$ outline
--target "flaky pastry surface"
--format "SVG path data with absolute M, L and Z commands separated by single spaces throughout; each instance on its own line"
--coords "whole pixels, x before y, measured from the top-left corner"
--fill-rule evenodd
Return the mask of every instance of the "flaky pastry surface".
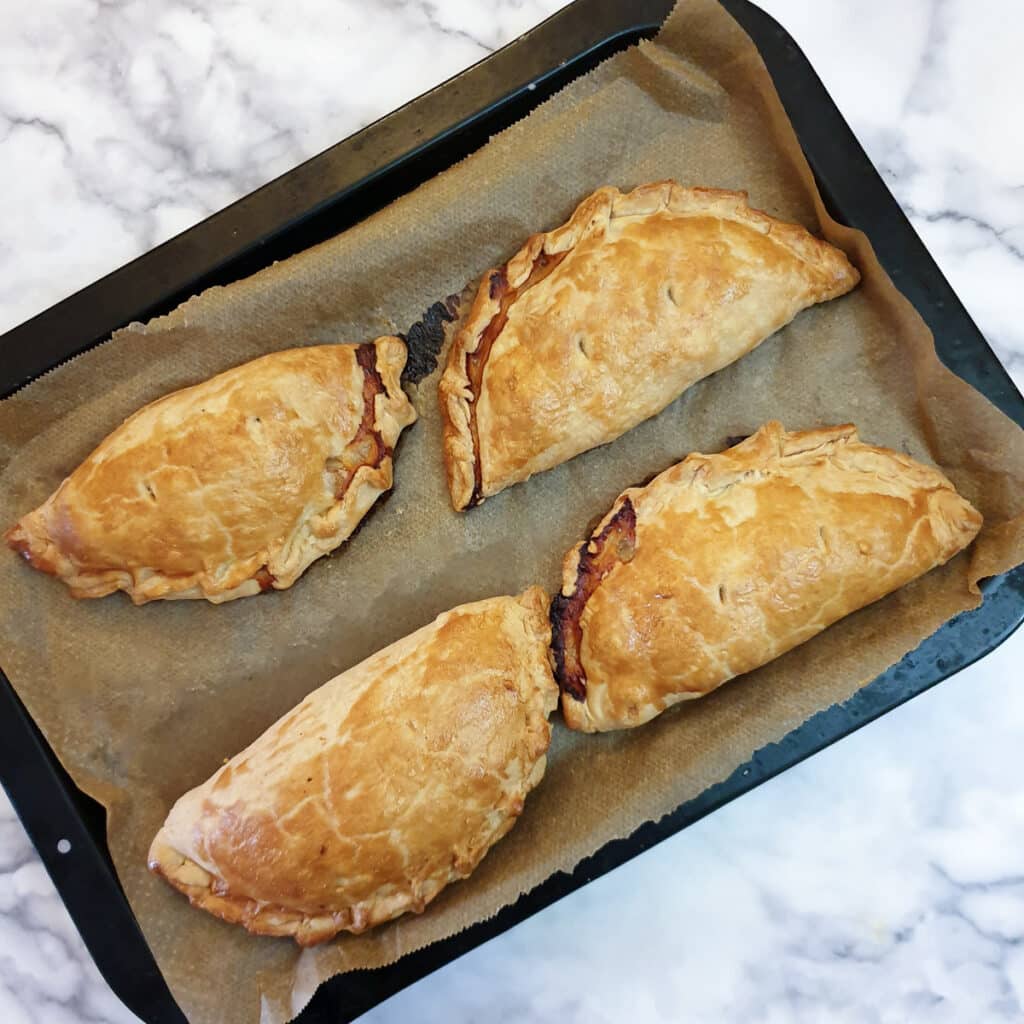
M 400 338 L 384 337 L 365 345 L 328 345 L 279 351 L 239 366 L 145 406 L 112 432 L 39 508 L 22 517 L 6 534 L 7 542 L 35 568 L 59 577 L 76 597 L 100 597 L 123 589 L 137 605 L 156 599 L 204 598 L 215 603 L 292 585 L 314 560 L 336 548 L 349 536 L 378 497 L 392 486 L 392 451 L 402 430 L 417 418 L 399 382 L 407 351 Z
M 323 685 L 203 784 L 178 799 L 152 844 L 148 864 L 199 907 L 258 934 L 292 936 L 303 946 L 320 942 L 343 930 L 359 932 L 409 911 L 420 911 L 450 882 L 466 877 L 516 820 L 527 794 L 542 778 L 557 693 L 548 661 L 547 595 L 537 587 L 517 597 L 500 597 L 458 607 Z
M 588 732 L 639 726 L 677 702 L 702 696 L 728 680 L 764 664 L 810 638 L 844 616 L 875 601 L 956 555 L 975 538 L 983 519 L 942 473 L 901 453 L 863 443 L 851 425 L 791 433 L 771 421 L 742 443 L 716 455 L 692 454 L 645 486 L 624 491 L 590 539 L 569 552 L 563 564 L 563 587 L 552 604 L 553 645 L 565 719 L 571 727 Z
M 583 201 L 564 226 L 532 237 L 506 265 L 485 274 L 467 319 L 455 336 L 439 386 L 444 426 L 444 458 L 453 507 L 462 509 L 591 448 L 611 440 L 663 409 L 689 386 L 744 355 L 805 308 L 848 292 L 860 277 L 842 252 L 799 227 L 750 208 L 745 194 L 659 182 L 624 193 L 604 186 Z

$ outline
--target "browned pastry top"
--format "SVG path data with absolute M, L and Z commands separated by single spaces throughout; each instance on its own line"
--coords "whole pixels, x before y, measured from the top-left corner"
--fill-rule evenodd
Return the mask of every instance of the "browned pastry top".
M 463 509 L 508 486 L 614 438 L 661 410 L 691 384 L 741 357 L 808 306 L 848 292 L 860 278 L 843 253 L 797 225 L 783 222 L 748 206 L 745 194 L 660 182 L 624 194 L 608 186 L 585 198 L 565 226 L 532 237 L 506 265 L 485 274 L 466 320 L 455 336 L 440 384 L 446 468 L 454 508 Z
M 735 676 L 758 667 L 813 636 L 843 616 L 878 599 L 952 557 L 975 538 L 982 518 L 939 471 L 900 453 L 860 442 L 852 425 L 791 433 L 771 421 L 742 443 L 717 455 L 693 454 L 643 487 L 625 491 L 588 541 L 569 552 L 564 563 L 562 590 L 552 605 L 556 675 L 563 690 L 562 709 L 569 725 L 589 732 L 640 725 L 678 701 L 701 696 Z
M 377 497 L 392 485 L 392 449 L 402 429 L 415 420 L 415 413 L 399 384 L 406 348 L 400 339 L 387 337 L 365 345 L 328 345 L 280 351 L 252 361 L 147 405 L 110 434 L 38 509 L 24 516 L 5 537 L 37 569 L 59 576 L 77 597 L 101 597 L 120 588 L 139 604 L 159 598 L 205 598 L 215 603 L 292 584 L 312 561 L 344 542 Z
M 543 775 L 557 690 L 548 663 L 547 596 L 537 587 L 517 597 L 500 597 L 456 608 L 322 686 L 199 787 L 184 795 L 174 806 L 150 849 L 150 867 L 187 895 L 195 905 L 259 934 L 292 936 L 302 944 L 313 944 L 344 930 L 358 932 L 408 911 L 421 911 L 446 884 L 469 874 L 491 846 L 512 827 L 526 796 Z

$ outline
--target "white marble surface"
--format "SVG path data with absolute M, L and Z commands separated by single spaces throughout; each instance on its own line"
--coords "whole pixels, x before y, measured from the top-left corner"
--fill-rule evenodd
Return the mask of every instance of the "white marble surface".
M 1024 731 L 1024 637 L 1022 632 L 984 661 L 407 990 L 367 1015 L 365 1021 L 738 1022 L 979 1022 L 1024 1020 L 1024 806 L 1019 775 Z M 16 324 L 481 57 L 560 6 L 557 0 L 301 1 L 297 3 L 130 0 L 42 0 L 35 5 L 0 2 L 0 330 Z M 1015 0 L 761 0 L 800 42 L 958 292 L 1017 380 L 1024 387 L 1024 328 L 1018 310 L 1024 283 L 1024 143 L 1019 110 L 1019 41 L 1024 35 L 1024 5 Z M 13 813 L 0 794 L 0 1022 L 134 1021 L 100 979 Z

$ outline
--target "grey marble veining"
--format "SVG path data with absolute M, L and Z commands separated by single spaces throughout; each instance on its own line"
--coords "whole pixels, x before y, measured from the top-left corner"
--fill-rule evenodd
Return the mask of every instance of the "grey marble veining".
M 1019 777 L 1024 718 L 1024 636 L 1018 635 L 977 665 L 398 995 L 367 1015 L 365 1021 L 738 1022 L 984 1022 L 1024 1020 L 1024 810 Z M 561 6 L 553 0 L 338 2 L 46 0 L 35 6 L 6 3 L 0 42 L 0 330 L 10 327 L 249 191 L 498 47 Z M 1018 69 L 1024 7 L 1015 0 L 762 0 L 798 40 L 953 285 L 1017 381 L 1024 387 L 1024 327 L 1016 309 L 1024 284 L 1024 133 L 1020 129 Z M 0 792 L 0 1023 L 134 1021 L 101 980 L 18 821 Z
M 7 5 L 0 42 L 0 141 L 5 156 L 0 173 L 4 226 L 0 236 L 0 330 L 7 329 L 217 210 L 487 55 L 562 6 L 555 0 L 519 0 L 480 7 L 470 2 L 303 0 L 294 3 L 164 2 L 157 0 L 44 0 L 36 5 Z
M 1024 136 L 1013 98 L 1013 79 L 1024 22 L 1024 8 L 1013 0 L 914 0 L 902 3 L 846 3 L 836 0 L 817 5 L 794 0 L 761 4 L 794 33 L 871 157 L 971 313 L 1019 384 L 1024 380 L 1024 323 L 1017 312 L 1015 281 L 1024 283 Z

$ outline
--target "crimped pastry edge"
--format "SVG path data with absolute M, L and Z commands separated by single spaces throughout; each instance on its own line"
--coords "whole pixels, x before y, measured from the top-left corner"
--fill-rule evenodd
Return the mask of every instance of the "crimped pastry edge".
M 550 231 L 532 235 L 504 267 L 510 289 L 518 287 L 526 280 L 541 252 L 551 255 L 568 252 L 585 238 L 604 232 L 613 219 L 629 216 L 649 216 L 666 209 L 681 216 L 715 215 L 748 226 L 765 235 L 820 272 L 823 285 L 836 296 L 847 292 L 861 277 L 842 251 L 813 235 L 800 225 L 782 221 L 749 205 L 747 192 L 686 186 L 667 180 L 638 186 L 626 194 L 613 186 L 603 186 L 581 201 L 566 223 Z M 444 465 L 452 504 L 457 511 L 466 510 L 473 496 L 476 458 L 470 426 L 471 385 L 466 373 L 466 355 L 477 350 L 482 333 L 499 309 L 500 301 L 490 296 L 489 281 L 498 268 L 492 268 L 483 275 L 468 316 L 454 338 L 438 388 L 442 417 Z M 481 500 L 497 492 L 483 485 Z

